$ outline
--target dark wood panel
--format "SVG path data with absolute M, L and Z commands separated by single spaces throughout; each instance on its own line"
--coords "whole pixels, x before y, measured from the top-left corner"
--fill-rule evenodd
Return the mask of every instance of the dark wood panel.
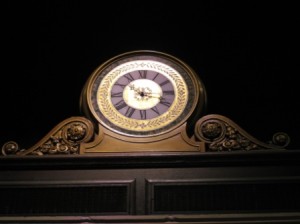
M 147 223 L 182 222 L 190 222 L 199 223 L 207 221 L 221 223 L 227 220 L 238 223 L 251 223 L 251 221 L 266 221 L 273 223 L 278 220 L 284 223 L 291 223 L 295 220 L 299 221 L 299 206 L 300 152 L 282 151 L 239 152 L 213 153 L 121 153 L 111 154 L 107 153 L 95 156 L 49 156 L 45 157 L 31 156 L 22 157 L 10 156 L 0 158 L 0 188 L 1 206 L 0 222 L 16 222 L 24 216 L 29 222 L 48 223 L 55 219 L 57 223 L 60 217 L 64 217 L 71 222 L 77 223 L 83 220 L 91 220 L 96 223 L 106 221 L 111 223 L 142 222 Z M 230 215 L 222 221 L 221 214 Z M 268 214 L 268 220 L 259 214 Z M 287 215 L 283 217 L 276 217 L 278 213 Z M 237 215 L 244 213 L 236 219 Z
M 59 183 L 54 184 L 50 182 L 39 183 L 35 182 L 27 182 L 27 184 L 10 185 L 8 184 L 0 185 L 0 216 L 17 215 L 71 215 L 81 215 L 90 214 L 94 215 L 105 214 L 131 214 L 134 210 L 134 196 L 135 182 L 117 182 L 115 181 L 111 183 L 107 182 L 100 182 L 92 184 L 85 183 L 69 184 L 67 182 L 58 184 Z
M 184 214 L 225 213 L 243 213 L 282 212 L 295 212 L 300 211 L 300 178 L 298 179 L 274 180 L 261 180 L 263 179 L 248 181 L 250 180 L 222 181 L 184 180 L 177 180 L 167 181 L 163 180 L 147 181 L 147 196 L 148 214 L 179 214 L 186 213 Z

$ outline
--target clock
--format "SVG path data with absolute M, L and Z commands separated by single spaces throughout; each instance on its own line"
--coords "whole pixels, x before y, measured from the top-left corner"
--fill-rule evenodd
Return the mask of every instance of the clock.
M 221 151 L 284 148 L 289 142 L 289 138 L 284 132 L 274 136 L 281 140 L 279 147 L 272 144 L 266 144 L 253 138 L 231 120 L 220 115 L 211 115 L 201 116 L 205 109 L 206 101 L 206 94 L 204 86 L 198 75 L 191 67 L 181 60 L 171 55 L 162 52 L 141 50 L 128 52 L 116 56 L 101 64 L 93 71 L 82 90 L 80 101 L 80 106 L 86 117 L 73 117 L 62 122 L 58 125 L 46 136 L 39 142 L 28 150 L 20 150 L 16 142 L 9 142 L 2 147 L 2 155 L 13 154 L 26 155 L 106 153 L 130 153 L 141 153 L 145 155 L 155 152 L 163 153 Z
M 198 76 L 187 64 L 175 57 L 165 53 L 153 51 L 132 51 L 116 56 L 100 65 L 91 75 L 86 84 L 81 97 L 81 106 L 86 115 L 99 123 L 100 127 L 123 136 L 138 138 L 148 137 L 162 135 L 171 132 L 189 120 L 198 119 L 199 114 L 203 112 L 205 106 L 206 96 L 204 86 Z

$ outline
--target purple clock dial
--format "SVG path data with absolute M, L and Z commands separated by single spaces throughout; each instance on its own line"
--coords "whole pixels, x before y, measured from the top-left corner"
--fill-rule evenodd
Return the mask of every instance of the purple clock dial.
M 116 81 L 112 87 L 111 92 L 111 101 L 115 109 L 120 113 L 126 117 L 139 120 L 143 120 L 152 119 L 162 115 L 170 108 L 174 101 L 176 95 L 174 89 L 172 82 L 165 76 L 155 71 L 147 70 L 138 70 L 126 74 L 122 76 Z

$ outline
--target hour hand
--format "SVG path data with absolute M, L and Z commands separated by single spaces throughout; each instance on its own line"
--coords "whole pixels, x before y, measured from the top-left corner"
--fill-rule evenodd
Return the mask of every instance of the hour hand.
M 137 94 L 141 94 L 142 93 L 146 95 L 145 90 L 144 92 L 144 88 L 139 87 L 135 87 L 134 84 L 130 84 L 132 85 L 129 85 L 130 90 L 132 90 Z
M 130 84 L 129 86 L 130 90 L 132 90 L 137 91 L 137 90 L 134 85 L 135 84 Z

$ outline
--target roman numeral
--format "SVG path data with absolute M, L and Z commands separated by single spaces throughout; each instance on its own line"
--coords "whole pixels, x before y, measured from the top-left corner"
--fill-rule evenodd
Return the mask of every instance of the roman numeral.
M 171 103 L 167 101 L 163 98 L 162 99 L 160 102 L 162 104 L 168 107 L 172 106 L 171 105 Z
M 133 117 L 132 116 L 135 111 L 135 109 L 131 107 L 128 107 L 126 112 L 125 115 L 125 116 L 129 117 Z
M 123 92 L 119 92 L 115 93 L 111 93 L 111 97 L 122 97 L 123 96 Z
M 142 120 L 145 120 L 147 116 L 146 114 L 146 110 L 140 110 L 140 115 Z
M 147 75 L 147 70 L 140 70 L 138 71 L 141 79 L 146 79 Z
M 157 77 L 158 77 L 159 73 L 157 73 L 152 80 L 154 81 Z
M 166 90 L 162 92 L 164 93 L 162 94 L 167 95 L 174 95 L 174 91 L 172 90 Z
M 160 83 L 160 86 L 163 86 L 171 82 L 168 80 L 163 81 L 165 82 Z
M 119 87 L 125 88 L 127 86 L 125 84 L 121 84 L 116 82 L 114 85 L 121 86 Z
M 114 105 L 117 110 L 121 110 L 123 108 L 127 106 L 127 105 L 123 99 L 121 100 Z
M 160 115 L 160 114 L 157 107 L 155 106 L 150 109 L 156 113 L 156 114 Z
M 124 76 L 128 81 L 129 82 L 133 81 L 134 79 L 130 73 L 125 74 Z

